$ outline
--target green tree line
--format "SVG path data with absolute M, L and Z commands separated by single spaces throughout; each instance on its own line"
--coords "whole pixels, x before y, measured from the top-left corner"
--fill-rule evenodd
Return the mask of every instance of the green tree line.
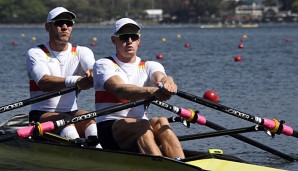
M 222 14 L 232 13 L 237 4 L 233 1 L 215 0 L 45 0 L 47 1 L 39 0 L 0 0 L 0 24 L 21 23 L 40 23 L 45 22 L 48 12 L 55 7 L 62 6 L 74 12 L 77 16 L 77 21 L 83 23 L 98 23 L 122 17 L 130 17 L 136 19 L 145 19 L 144 9 L 162 9 L 164 16 L 164 22 L 194 23 L 221 17 Z M 291 1 L 290 6 L 291 8 L 298 9 L 298 0 L 286 0 Z M 272 0 L 264 0 L 264 3 L 268 2 L 272 3 Z M 242 1 L 238 1 L 237 3 L 243 3 Z

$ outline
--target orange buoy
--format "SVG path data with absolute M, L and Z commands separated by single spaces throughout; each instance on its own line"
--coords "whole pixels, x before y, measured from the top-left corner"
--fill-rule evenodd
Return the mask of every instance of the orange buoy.
M 18 42 L 14 41 L 13 40 L 12 45 L 17 45 L 17 43 Z
M 185 48 L 189 48 L 190 47 L 190 43 L 185 43 Z
M 93 46 L 96 46 L 96 43 L 94 42 L 89 45 Z
M 203 96 L 203 98 L 204 98 L 211 101 L 215 102 L 219 102 L 219 98 L 217 94 L 214 90 L 209 90 L 205 92 Z
M 234 59 L 235 62 L 239 62 L 242 61 L 242 57 L 238 55 L 239 56 L 235 56 Z
M 239 44 L 238 48 L 241 49 L 245 48 L 243 47 L 245 46 L 241 43 L 242 44 Z
M 164 59 L 164 55 L 160 54 L 158 54 L 157 53 L 156 58 L 162 60 Z

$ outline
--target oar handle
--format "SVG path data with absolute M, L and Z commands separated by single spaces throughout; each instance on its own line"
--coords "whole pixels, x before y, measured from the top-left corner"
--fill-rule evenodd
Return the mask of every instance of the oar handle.
M 298 132 L 294 130 L 291 127 L 279 122 L 272 120 L 264 118 L 257 117 L 240 111 L 217 103 L 212 102 L 203 98 L 178 90 L 177 91 L 177 95 L 188 100 L 195 102 L 208 107 L 212 108 L 237 117 L 263 126 L 267 129 L 274 133 L 280 134 L 281 133 L 285 135 L 292 136 L 298 138 Z
M 35 129 L 38 129 L 38 133 L 41 135 L 44 133 L 42 132 L 46 132 L 53 131 L 55 128 L 55 126 L 53 122 L 51 121 L 47 121 L 49 122 L 39 123 L 36 125 L 25 127 L 18 130 L 17 129 L 17 134 L 19 138 L 27 138 L 33 135 Z
M 280 122 L 274 119 L 274 120 L 269 119 L 265 118 L 263 118 L 263 126 L 268 129 L 270 130 L 274 133 L 278 133 L 279 134 L 281 133 L 285 135 L 292 136 L 298 138 L 298 132 L 294 130 L 293 129 L 293 128 L 284 124 L 282 123 L 284 122 Z

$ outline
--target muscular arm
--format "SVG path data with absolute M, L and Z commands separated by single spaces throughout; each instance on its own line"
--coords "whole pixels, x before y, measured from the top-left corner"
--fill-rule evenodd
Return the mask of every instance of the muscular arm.
M 45 92 L 54 91 L 58 91 L 64 88 L 66 88 L 66 86 L 65 82 L 66 78 L 59 77 L 55 76 L 48 75 L 44 75 L 40 80 L 38 83 L 38 85 L 41 89 L 41 90 Z M 92 70 L 90 70 L 85 73 L 85 77 L 79 77 L 76 81 L 75 85 L 79 87 L 80 89 L 84 90 L 93 87 L 93 74 Z
M 156 84 L 157 86 L 159 82 L 163 84 L 163 88 L 161 90 L 157 87 L 141 87 L 130 84 L 125 84 L 122 79 L 118 76 L 117 75 L 113 76 L 107 80 L 104 84 L 104 88 L 116 96 L 120 99 L 123 99 L 133 101 L 137 100 L 144 99 L 150 96 L 154 96 L 156 99 L 164 101 L 170 99 L 171 97 L 177 89 L 177 87 L 172 78 L 165 75 L 164 73 L 160 72 L 155 72 L 153 75 L 153 80 Z
M 41 90 L 45 92 L 53 91 L 57 91 L 62 89 L 66 87 L 65 84 L 65 78 L 55 76 L 45 75 L 40 79 L 40 81 L 38 83 L 38 88 L 39 86 Z
M 158 89 L 157 87 L 141 87 L 130 84 L 125 84 L 121 78 L 119 76 L 115 75 L 108 79 L 104 84 L 104 88 L 116 96 L 120 99 L 124 99 L 126 100 L 133 101 L 148 98 L 146 97 L 151 96 L 155 94 Z
M 64 83 L 67 78 L 56 76 L 53 75 L 60 75 L 58 74 L 53 74 L 50 70 L 49 66 L 47 64 L 47 59 L 43 51 L 39 48 L 33 48 L 28 51 L 26 55 L 27 72 L 30 79 L 35 81 L 40 89 L 45 92 L 54 91 L 58 91 L 64 88 L 77 85 L 79 88 L 84 90 L 93 87 L 93 73 L 91 69 L 94 63 L 94 56 L 93 52 L 89 49 L 85 47 L 81 47 L 77 49 L 77 51 L 80 58 L 80 64 L 82 68 L 85 72 L 85 77 L 78 76 L 74 76 L 73 79 L 69 79 L 68 84 Z

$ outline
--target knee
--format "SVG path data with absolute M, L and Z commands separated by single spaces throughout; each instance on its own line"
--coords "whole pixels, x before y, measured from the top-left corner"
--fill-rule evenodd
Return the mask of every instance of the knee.
M 154 117 L 150 119 L 150 123 L 154 124 L 155 123 L 159 121 L 159 118 L 158 117 Z
M 168 119 L 164 117 L 155 117 L 153 118 L 152 118 L 150 122 L 153 127 L 161 127 L 167 125 L 169 125 Z
M 159 119 L 159 123 L 162 125 L 169 125 L 168 119 L 164 117 L 160 117 Z
M 152 130 L 151 126 L 148 120 L 141 120 L 137 122 L 136 131 L 138 134 L 143 134 L 147 132 L 148 130 Z

